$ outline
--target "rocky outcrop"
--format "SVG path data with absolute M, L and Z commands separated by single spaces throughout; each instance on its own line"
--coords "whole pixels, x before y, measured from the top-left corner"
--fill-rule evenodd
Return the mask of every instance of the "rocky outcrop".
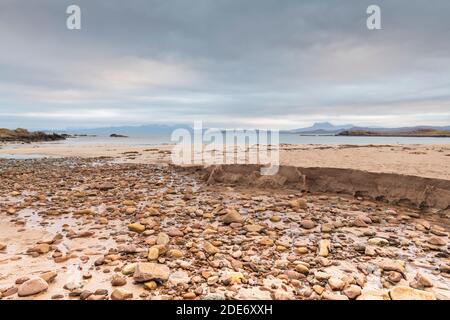
M 47 134 L 39 131 L 35 132 L 30 132 L 25 129 L 18 128 L 14 130 L 4 129 L 0 129 L 0 142 L 24 142 L 31 143 L 29 142 L 51 141 L 64 140 L 69 136 L 65 135 L 55 134 L 56 133 L 51 134 Z

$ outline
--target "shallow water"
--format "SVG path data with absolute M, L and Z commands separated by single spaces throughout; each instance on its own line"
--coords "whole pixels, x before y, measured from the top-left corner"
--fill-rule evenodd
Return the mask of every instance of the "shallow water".
M 0 158 L 7 159 L 25 160 L 38 159 L 51 158 L 55 158 L 55 157 L 43 154 L 6 154 L 0 153 Z
M 450 144 L 450 138 L 420 137 L 366 137 L 344 136 L 301 136 L 297 134 L 280 134 L 279 138 L 279 142 L 283 144 L 301 144 L 338 145 L 342 144 L 357 145 L 365 145 L 370 144 L 378 145 L 415 144 Z M 43 142 L 42 145 L 88 145 L 92 144 L 113 145 L 118 145 L 118 144 L 139 146 L 167 144 L 175 144 L 179 141 L 172 141 L 170 135 L 150 134 L 148 135 L 131 135 L 127 138 L 112 138 L 108 136 L 93 136 L 69 138 L 63 141 Z M 9 148 L 13 147 L 18 148 L 23 147 L 23 144 L 8 145 Z M 207 140 L 204 140 L 203 143 L 211 143 Z M 243 134 L 239 137 L 244 138 Z

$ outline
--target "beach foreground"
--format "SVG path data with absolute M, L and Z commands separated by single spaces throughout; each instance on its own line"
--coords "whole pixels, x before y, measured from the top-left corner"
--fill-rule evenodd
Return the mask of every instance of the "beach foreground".
M 181 169 L 169 165 L 116 163 L 110 161 L 136 160 L 140 155 L 124 154 L 122 149 L 118 159 L 80 158 L 25 160 L 0 160 L 0 298 L 5 299 L 328 299 L 335 300 L 366 299 L 450 299 L 449 221 L 448 210 L 399 206 L 358 196 L 303 192 L 288 185 L 277 188 L 261 188 L 235 183 L 211 181 L 202 169 Z M 448 149 L 437 149 L 428 152 L 448 153 Z M 156 158 L 168 155 L 155 150 Z

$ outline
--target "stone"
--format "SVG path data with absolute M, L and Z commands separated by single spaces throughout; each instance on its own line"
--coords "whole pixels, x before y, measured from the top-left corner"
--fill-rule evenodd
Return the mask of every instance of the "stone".
M 433 284 L 430 279 L 429 279 L 424 275 L 418 272 L 415 277 L 414 279 L 420 286 L 425 288 L 429 287 L 433 287 Z
M 107 296 L 103 295 L 99 295 L 93 294 L 89 296 L 86 300 L 98 301 L 103 300 L 107 300 Z
M 145 288 L 149 290 L 155 290 L 157 287 L 158 286 L 156 282 L 154 281 L 148 281 L 150 282 L 145 282 L 144 285 Z
M 159 255 L 159 248 L 155 246 L 154 246 L 150 248 L 148 253 L 147 258 L 149 261 L 153 261 L 158 259 Z
M 379 246 L 385 246 L 389 245 L 389 241 L 383 238 L 372 238 L 368 240 L 368 244 L 370 245 Z
M 396 286 L 389 290 L 389 294 L 392 300 L 436 300 L 436 298 L 434 294 L 430 292 L 415 289 L 410 287 L 404 286 Z
M 388 281 L 394 284 L 398 283 L 399 282 L 403 279 L 403 275 L 399 272 L 395 271 L 387 271 L 388 273 Z
M 352 223 L 353 226 L 363 228 L 368 226 L 367 222 L 362 218 L 361 217 L 357 217 Z
M 44 279 L 47 283 L 51 283 L 57 277 L 57 273 L 53 271 L 48 271 L 50 272 L 46 272 L 40 275 L 40 278 Z
M 137 263 L 133 277 L 136 282 L 147 282 L 151 280 L 160 281 L 167 281 L 169 277 L 170 273 L 170 269 L 166 265 L 148 262 L 149 263 Z
M 303 274 L 307 275 L 309 272 L 309 268 L 306 266 L 302 264 L 297 264 L 295 268 L 296 271 Z
M 361 292 L 361 287 L 360 287 L 356 285 L 349 285 L 351 286 L 347 287 L 342 291 L 344 295 L 346 295 L 349 299 L 353 300 L 360 296 L 362 291 Z
M 239 213 L 239 212 L 234 209 L 228 209 L 226 214 L 222 217 L 222 220 L 224 224 L 238 223 L 242 223 L 244 220 L 240 214 Z
M 15 284 L 19 285 L 29 280 L 31 278 L 24 276 L 26 277 L 23 277 L 16 279 Z
M 133 263 L 125 265 L 122 269 L 122 274 L 127 275 L 129 275 L 134 274 L 136 266 L 136 263 Z
M 324 292 L 323 291 L 322 298 L 322 299 L 327 300 L 349 300 L 349 298 L 347 296 L 334 293 Z
M 289 202 L 289 206 L 294 209 L 306 209 L 308 208 L 307 201 L 304 199 L 297 199 L 295 200 L 290 200 Z
M 7 247 L 7 245 L 3 243 L 0 243 L 0 251 L 2 251 L 6 249 Z
M 190 282 L 190 278 L 187 272 L 183 271 L 177 271 L 169 275 L 169 277 L 168 282 L 175 286 L 176 286 L 180 284 L 187 284 Z
M 264 229 L 264 227 L 259 225 L 251 224 L 249 225 L 245 225 L 244 228 L 247 232 L 256 232 L 258 233 Z
M 116 288 L 111 294 L 111 299 L 114 300 L 125 300 L 133 298 L 133 293 L 121 288 Z
M 383 290 L 375 289 L 371 290 L 363 290 L 360 296 L 357 297 L 356 300 L 390 300 L 390 298 L 387 292 Z
M 172 249 L 168 251 L 167 255 L 172 258 L 181 258 L 183 256 L 183 252 L 180 250 L 176 249 Z
M 226 285 L 231 285 L 238 284 L 242 283 L 243 278 L 244 280 L 244 275 L 240 272 L 228 272 L 228 273 L 224 275 L 223 283 Z
M 320 271 L 318 271 L 314 273 L 315 278 L 320 281 L 325 280 L 327 280 L 332 276 L 328 274 L 328 273 Z
M 333 226 L 330 224 L 322 224 L 321 227 L 321 232 L 324 233 L 331 233 L 333 230 Z
M 447 243 L 443 238 L 436 236 L 432 236 L 434 237 L 430 237 L 427 241 L 429 243 L 436 246 L 443 246 L 447 245 Z
M 340 279 L 339 279 L 335 277 L 331 277 L 328 279 L 328 283 L 331 289 L 335 291 L 340 291 L 344 288 L 345 284 L 345 282 Z
M 90 291 L 86 290 L 81 292 L 79 298 L 80 296 L 80 300 L 85 300 L 89 298 L 89 295 L 90 297 L 93 293 Z
M 319 256 L 323 257 L 327 257 L 329 254 L 330 247 L 331 245 L 330 240 L 326 239 L 322 239 L 324 240 L 320 240 L 319 245 Z
M 159 233 L 156 240 L 156 244 L 158 245 L 165 246 L 169 244 L 170 240 L 169 236 L 166 233 L 162 232 L 160 233 Z
M 24 297 L 34 295 L 42 292 L 47 290 L 48 288 L 48 283 L 43 279 L 39 277 L 35 278 L 33 278 L 21 284 L 18 289 L 18 294 L 20 297 Z
M 275 223 L 281 221 L 281 217 L 276 215 L 272 216 L 272 218 L 271 216 L 270 221 Z
M 189 300 L 192 299 L 196 298 L 196 294 L 193 292 L 190 292 L 183 294 L 183 299 Z
M 63 288 L 67 290 L 72 291 L 83 288 L 82 287 L 82 284 L 80 282 L 74 281 L 69 281 L 71 282 L 66 283 Z
M 315 292 L 320 295 L 323 293 L 324 289 L 325 288 L 319 285 L 315 285 L 312 287 Z
M 304 247 L 299 247 L 295 249 L 295 252 L 301 255 L 306 254 L 309 252 L 308 248 Z
M 79 210 L 74 212 L 74 215 L 95 215 L 96 213 L 95 211 L 87 209 L 82 209 L 84 210 Z
M 301 227 L 305 229 L 311 229 L 315 228 L 316 224 L 311 220 L 310 219 L 306 219 L 301 221 Z
M 101 191 L 106 191 L 111 190 L 115 188 L 114 184 L 110 183 L 104 183 L 100 185 L 97 188 Z
M 113 276 L 111 280 L 111 285 L 114 286 L 122 286 L 126 285 L 127 281 L 124 277 L 121 276 L 116 274 L 116 275 Z
M 145 231 L 145 226 L 139 223 L 131 223 L 133 224 L 129 224 L 128 227 L 129 230 L 134 232 L 141 233 Z
M 274 241 L 271 239 L 267 237 L 264 237 L 260 239 L 259 244 L 265 246 L 270 246 L 274 244 Z
M 405 273 L 405 265 L 404 261 L 400 261 L 384 260 L 379 263 L 379 267 L 384 271 L 396 271 L 404 275 Z
M 208 241 L 204 241 L 203 247 L 206 252 L 211 255 L 213 255 L 220 252 L 220 249 L 216 247 Z
M 32 253 L 45 254 L 49 252 L 50 250 L 50 245 L 46 243 L 41 243 L 27 250 L 28 253 Z
M 6 288 L 8 289 L 1 291 L 0 289 L 0 293 L 1 297 L 6 297 L 16 294 L 18 292 L 18 288 L 14 286 L 15 287 Z

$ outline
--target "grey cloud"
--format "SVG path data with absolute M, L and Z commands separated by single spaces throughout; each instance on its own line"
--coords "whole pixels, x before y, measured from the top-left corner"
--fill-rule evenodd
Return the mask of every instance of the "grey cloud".
M 328 118 L 339 123 L 355 121 L 359 124 L 393 122 L 403 125 L 421 122 L 443 124 L 450 119 L 450 44 L 447 39 L 450 29 L 450 2 L 438 0 L 427 3 L 422 1 L 354 0 L 350 1 L 246 0 L 158 0 L 135 0 L 126 2 L 117 0 L 76 1 L 44 0 L 40 1 L 2 0 L 0 7 L 0 126 L 54 127 L 80 125 L 107 125 L 161 121 L 184 121 L 200 120 L 225 126 L 237 124 L 252 126 L 256 123 L 271 124 L 284 128 Z M 66 7 L 75 2 L 82 8 L 82 31 L 70 31 L 65 28 Z M 381 5 L 383 30 L 369 31 L 365 28 L 366 7 L 374 3 Z

